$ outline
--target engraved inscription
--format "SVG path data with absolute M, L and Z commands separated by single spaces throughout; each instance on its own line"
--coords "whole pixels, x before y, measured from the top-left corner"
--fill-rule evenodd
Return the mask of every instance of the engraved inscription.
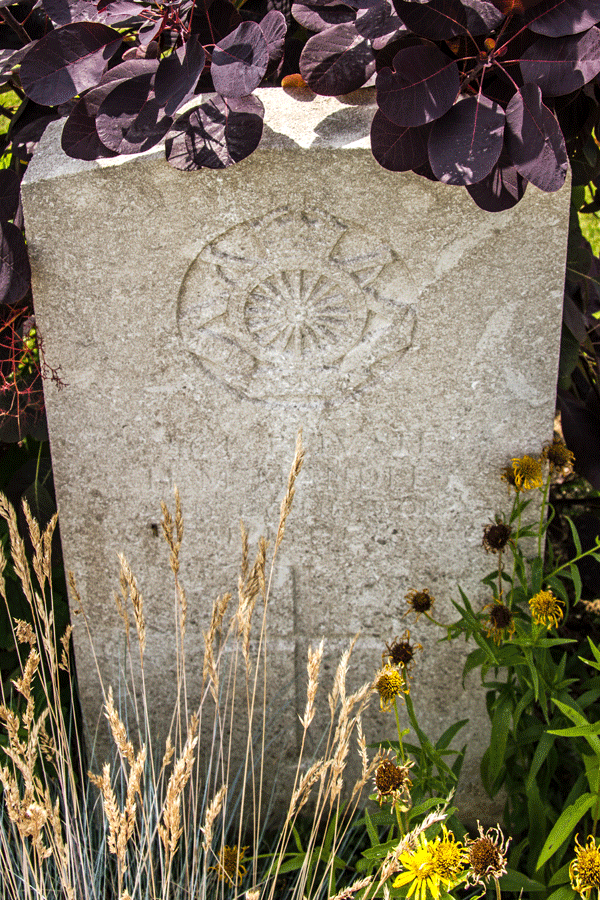
M 405 264 L 391 247 L 359 227 L 317 210 L 294 210 L 286 207 L 233 227 L 207 244 L 190 266 L 181 285 L 177 312 L 179 332 L 187 349 L 199 359 L 204 368 L 244 396 L 264 401 L 333 402 L 363 385 L 396 363 L 411 344 L 416 318 L 414 304 L 418 293 Z

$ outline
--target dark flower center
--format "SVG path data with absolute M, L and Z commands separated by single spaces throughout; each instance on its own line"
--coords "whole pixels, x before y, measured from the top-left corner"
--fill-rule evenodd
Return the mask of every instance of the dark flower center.
M 502 604 L 494 604 L 490 611 L 490 619 L 495 629 L 500 630 L 506 629 L 510 626 L 512 619 L 512 615 L 510 610 Z
M 498 850 L 493 841 L 489 838 L 484 836 L 475 841 L 470 847 L 469 853 L 471 866 L 476 875 L 482 876 L 492 873 L 500 867 L 500 855 Z

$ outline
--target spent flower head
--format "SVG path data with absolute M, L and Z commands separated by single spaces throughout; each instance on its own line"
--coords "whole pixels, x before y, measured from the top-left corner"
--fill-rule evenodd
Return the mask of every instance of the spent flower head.
M 488 524 L 484 528 L 482 543 L 486 552 L 499 553 L 507 546 L 512 534 L 512 529 L 510 525 L 497 519 L 496 522 Z
M 533 596 L 529 601 L 529 605 L 534 623 L 557 627 L 564 614 L 560 606 L 564 606 L 564 602 L 558 598 L 550 590 L 542 590 Z
M 386 650 L 382 655 L 382 662 L 387 658 L 389 663 L 396 666 L 403 666 L 406 671 L 412 666 L 416 650 L 422 651 L 422 644 L 410 644 L 410 631 L 406 629 L 400 639 L 396 637 L 391 644 L 386 642 Z
M 485 885 L 491 877 L 496 880 L 507 872 L 507 851 L 511 838 L 505 839 L 499 825 L 495 828 L 489 828 L 485 834 L 478 820 L 477 824 L 479 835 L 474 839 L 467 839 L 466 845 L 469 857 L 469 870 L 467 874 L 466 884 L 479 885 Z
M 226 881 L 233 885 L 238 884 L 246 874 L 247 870 L 243 862 L 247 848 L 247 846 L 241 848 L 237 845 L 231 846 L 225 845 L 220 849 L 216 865 L 208 868 L 215 870 L 220 881 Z
M 499 645 L 508 636 L 509 639 L 515 631 L 515 622 L 511 610 L 496 597 L 493 602 L 483 607 L 483 611 L 489 610 L 489 620 L 485 624 L 487 637 L 493 639 L 495 643 Z
M 374 781 L 377 792 L 377 799 L 380 805 L 391 799 L 393 810 L 396 806 L 404 810 L 409 809 L 411 804 L 410 791 L 412 783 L 408 773 L 414 762 L 410 761 L 405 765 L 399 767 L 390 758 L 384 758 L 375 771 Z
M 401 671 L 388 663 L 378 672 L 375 679 L 374 686 L 380 697 L 380 706 L 383 711 L 391 709 L 397 696 L 410 692 Z
M 562 472 L 571 468 L 575 460 L 574 454 L 569 450 L 563 440 L 554 435 L 552 442 L 545 443 L 542 453 L 542 457 L 548 461 L 552 474 L 561 474 Z
M 435 597 L 431 596 L 428 587 L 421 590 L 411 589 L 405 596 L 410 609 L 404 614 L 406 615 L 412 611 L 416 613 L 416 619 L 418 620 L 421 614 L 425 614 L 430 611 L 435 601 Z
M 576 846 L 575 853 L 575 859 L 570 862 L 569 873 L 572 889 L 578 893 L 587 900 L 592 890 L 598 890 L 600 896 L 600 851 L 597 847 L 593 836 L 588 836 L 587 842 L 583 847 L 578 840 L 578 835 L 576 835 L 575 842 Z

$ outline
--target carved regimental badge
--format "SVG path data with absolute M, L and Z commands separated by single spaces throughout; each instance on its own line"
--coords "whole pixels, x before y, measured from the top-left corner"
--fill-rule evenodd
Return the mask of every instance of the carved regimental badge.
M 394 365 L 411 344 L 416 315 L 413 305 L 418 292 L 405 264 L 387 244 L 356 226 L 319 211 L 298 211 L 285 208 L 237 225 L 209 242 L 190 266 L 181 285 L 178 307 L 178 325 L 185 347 L 200 360 L 204 368 L 239 393 L 251 399 L 301 402 L 326 401 L 334 402 Z

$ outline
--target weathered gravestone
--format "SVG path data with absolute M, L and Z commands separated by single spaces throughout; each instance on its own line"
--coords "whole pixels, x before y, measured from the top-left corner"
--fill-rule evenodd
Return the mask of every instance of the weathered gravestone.
M 510 502 L 498 472 L 511 456 L 538 451 L 552 433 L 569 203 L 568 188 L 553 196 L 531 189 L 514 210 L 492 215 L 476 208 L 465 191 L 382 170 L 370 154 L 368 133 L 375 102 L 371 93 L 301 102 L 276 89 L 258 91 L 267 109 L 264 139 L 256 153 L 232 169 L 185 174 L 168 166 L 161 150 L 142 157 L 87 163 L 67 159 L 59 149 L 60 128 L 50 127 L 29 169 L 23 188 L 26 228 L 33 268 L 36 313 L 47 361 L 59 368 L 65 387 L 45 386 L 64 555 L 87 606 L 101 670 L 115 682 L 123 648 L 122 627 L 111 597 L 118 580 L 118 551 L 127 555 L 147 602 L 146 680 L 157 722 L 170 716 L 175 657 L 168 567 L 159 536 L 160 504 L 179 485 L 186 521 L 181 577 L 188 590 L 188 682 L 193 696 L 201 679 L 202 635 L 216 593 L 236 588 L 240 519 L 248 523 L 252 540 L 276 520 L 299 427 L 308 452 L 276 573 L 272 596 L 269 664 L 282 710 L 276 743 L 293 759 L 296 715 L 305 708 L 305 647 L 325 636 L 330 672 L 351 637 L 360 632 L 353 665 L 355 686 L 374 676 L 386 644 L 407 627 L 405 592 L 427 586 L 436 598 L 437 618 L 450 620 L 460 584 L 478 607 L 490 599 L 477 583 L 494 566 L 481 547 L 482 526 Z M 471 716 L 462 798 L 469 798 L 470 814 L 486 818 L 476 770 L 487 732 L 482 689 L 473 678 L 466 693 L 461 686 L 462 646 L 435 643 L 440 635 L 420 620 L 411 635 L 426 648 L 417 661 L 412 691 L 424 725 L 434 737 L 456 719 Z M 101 701 L 87 640 L 79 625 L 74 641 L 84 708 L 94 721 Z M 393 738 L 393 718 L 380 713 L 374 700 L 367 740 Z

